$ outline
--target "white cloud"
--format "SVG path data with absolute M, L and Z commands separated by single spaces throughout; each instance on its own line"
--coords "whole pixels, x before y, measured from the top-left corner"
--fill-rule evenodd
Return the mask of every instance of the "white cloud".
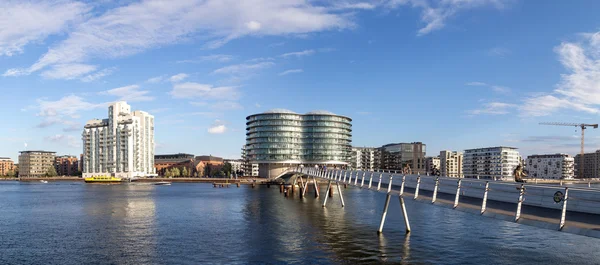
M 478 86 L 490 88 L 493 91 L 500 94 L 507 94 L 511 92 L 511 90 L 509 87 L 494 85 L 481 82 L 468 82 L 470 83 L 466 83 L 466 85 L 471 86 Z
M 222 111 L 231 110 L 238 110 L 243 109 L 243 106 L 237 102 L 233 101 L 220 101 L 222 102 L 217 102 L 212 104 L 211 107 L 213 109 Z
M 488 51 L 488 55 L 493 56 L 500 57 L 502 58 L 507 56 L 510 55 L 511 51 L 509 49 L 501 47 L 494 47 Z
M 88 74 L 96 70 L 97 66 L 85 64 L 80 64 L 74 63 L 76 64 L 57 64 L 52 66 L 52 68 L 41 73 L 42 76 L 49 79 L 64 79 L 69 80 L 78 78 L 83 75 Z
M 208 132 L 212 134 L 221 134 L 226 132 L 227 131 L 227 127 L 226 126 L 222 121 L 218 120 L 217 120 L 208 128 Z
M 232 0 L 183 0 L 181 1 L 147 1 L 135 2 L 108 10 L 97 16 L 92 16 L 86 21 L 75 26 L 65 39 L 51 46 L 49 50 L 27 69 L 10 69 L 4 74 L 23 73 L 33 73 L 55 65 L 74 64 L 81 64 L 95 58 L 110 59 L 132 55 L 161 46 L 169 45 L 190 39 L 201 38 L 207 41 L 207 47 L 217 47 L 235 39 L 250 35 L 262 36 L 295 35 L 331 30 L 353 28 L 354 24 L 347 13 L 331 11 L 322 6 L 328 3 L 319 3 L 306 0 L 248 0 L 244 1 Z M 39 39 L 51 32 L 59 31 L 64 28 L 65 22 L 77 18 L 86 5 L 78 3 L 71 3 L 66 0 L 53 3 L 67 3 L 74 7 L 67 9 L 75 11 L 65 13 L 57 11 L 65 8 L 50 8 L 54 5 L 24 4 L 34 6 L 35 10 L 52 15 L 42 17 L 41 23 L 36 21 L 35 25 L 45 25 L 58 24 L 49 30 L 41 26 L 22 28 L 17 26 L 11 36 L 17 34 L 17 37 L 2 37 L 11 43 L 15 40 L 21 40 L 17 46 L 13 44 L 7 48 L 3 48 L 3 52 L 18 50 L 27 42 Z M 29 8 L 23 8 L 21 12 L 9 18 L 6 24 L 17 25 L 26 18 L 33 17 Z M 34 32 L 33 37 L 22 37 L 20 32 Z
M 179 73 L 179 74 L 171 76 L 169 79 L 171 82 L 178 82 L 182 81 L 188 77 L 188 75 L 184 73 Z
M 192 60 L 181 60 L 176 62 L 179 63 L 196 63 L 208 61 L 215 62 L 222 62 L 220 63 L 228 62 L 232 60 L 233 60 L 234 56 L 230 55 L 220 54 L 216 54 L 212 55 L 202 56 L 198 59 Z
M 72 24 L 80 21 L 91 8 L 82 2 L 71 1 L 52 0 L 48 1 L 0 1 L 0 56 L 5 55 L 10 56 L 15 54 L 22 53 L 25 46 L 33 42 L 40 42 L 50 35 L 61 33 L 67 30 Z
M 276 47 L 281 46 L 285 44 L 285 42 L 279 42 L 275 43 L 272 43 L 267 46 L 269 47 Z
M 429 0 L 389 0 L 386 5 L 391 8 L 396 8 L 402 5 L 409 5 L 415 8 L 421 9 L 421 21 L 426 24 L 423 28 L 419 29 L 417 35 L 422 36 L 445 27 L 447 20 L 462 11 L 487 6 L 492 6 L 498 9 L 504 8 L 505 4 L 514 1 L 512 0 L 443 0 L 439 1 Z
M 150 78 L 145 81 L 148 83 L 159 83 L 165 80 L 166 77 L 163 74 L 162 76 L 158 76 Z
M 203 107 L 204 106 L 208 106 L 209 103 L 207 102 L 190 102 L 190 104 L 195 106 L 199 106 Z
M 302 50 L 304 51 L 286 53 L 281 55 L 280 56 L 284 58 L 295 57 L 301 57 L 311 55 L 315 53 L 315 50 L 309 49 L 311 50 Z
M 377 7 L 374 3 L 360 2 L 352 3 L 339 1 L 341 2 L 335 2 L 335 3 L 332 8 L 334 10 L 356 9 L 360 9 L 367 10 L 375 9 Z
M 255 103 L 255 107 L 259 108 L 262 106 L 258 103 Z
M 59 118 L 64 117 L 79 118 L 81 112 L 95 109 L 103 106 L 106 104 L 96 104 L 90 103 L 86 101 L 82 98 L 78 96 L 73 95 L 69 95 L 62 98 L 56 101 L 49 101 L 41 99 L 37 100 L 38 106 L 39 111 L 38 116 L 47 117 L 57 117 Z
M 490 115 L 499 115 L 508 114 L 511 108 L 515 108 L 518 106 L 514 104 L 513 104 L 498 102 L 489 102 L 491 103 L 486 103 L 482 109 L 471 110 L 467 111 L 468 114 L 473 115 L 487 114 Z
M 287 74 L 302 73 L 303 71 L 303 69 L 290 69 L 292 70 L 287 70 L 278 74 L 280 76 L 289 75 Z
M 151 101 L 155 98 L 148 95 L 149 91 L 144 90 L 140 90 L 140 85 L 130 85 L 128 86 L 120 87 L 101 92 L 98 94 L 102 95 L 106 95 L 118 97 L 117 101 L 127 101 L 132 102 L 147 101 Z
M 75 136 L 70 135 L 56 134 L 56 135 L 45 137 L 45 140 L 48 141 L 57 143 L 66 144 L 70 147 L 77 148 L 81 147 L 81 138 L 79 138 Z
M 248 63 L 252 63 L 268 61 L 274 61 L 275 59 L 271 57 L 262 57 L 258 58 L 255 58 L 247 60 L 245 61 Z
M 270 67 L 276 64 L 272 62 L 259 62 L 261 63 L 251 64 L 240 64 L 232 65 L 224 67 L 217 69 L 212 72 L 214 74 L 243 74 L 262 69 Z
M 600 112 L 597 105 L 600 105 L 600 32 L 592 33 L 580 34 L 581 41 L 576 43 L 572 42 L 565 42 L 555 48 L 555 52 L 558 54 L 560 61 L 569 73 L 561 75 L 561 80 L 557 87 L 552 93 L 540 94 L 532 96 L 527 98 L 521 109 L 523 116 L 544 116 L 549 115 L 558 110 L 562 109 L 579 111 L 596 114 Z
M 200 98 L 208 100 L 220 99 L 231 100 L 235 100 L 239 98 L 240 94 L 236 86 L 231 86 L 215 87 L 211 85 L 207 84 L 203 84 L 191 82 L 184 83 L 179 83 L 174 85 L 172 90 L 169 94 L 175 98 Z
M 114 67 L 112 68 L 107 68 L 100 71 L 96 72 L 92 74 L 87 75 L 81 78 L 80 80 L 84 82 L 91 82 L 99 79 L 105 76 L 107 76 L 113 73 L 116 68 Z

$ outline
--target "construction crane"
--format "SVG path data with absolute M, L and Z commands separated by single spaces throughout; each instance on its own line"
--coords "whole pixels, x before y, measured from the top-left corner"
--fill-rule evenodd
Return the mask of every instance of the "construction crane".
M 581 144 L 580 157 L 580 161 L 579 165 L 580 167 L 579 174 L 579 178 L 583 178 L 584 176 L 584 131 L 589 127 L 594 128 L 594 129 L 598 128 L 598 124 L 583 124 L 573 123 L 551 122 L 543 122 L 539 124 L 541 125 L 545 125 L 564 126 L 572 126 L 581 128 Z

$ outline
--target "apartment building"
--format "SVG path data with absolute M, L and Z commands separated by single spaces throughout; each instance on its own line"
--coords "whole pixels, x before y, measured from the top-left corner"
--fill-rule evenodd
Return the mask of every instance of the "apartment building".
M 445 150 L 441 151 L 439 156 L 440 160 L 440 172 L 442 176 L 453 177 L 463 177 L 463 162 L 464 154 L 461 152 Z
M 0 157 L 0 176 L 6 176 L 10 174 L 8 173 L 15 173 L 15 167 L 14 163 L 12 159 L 7 157 Z
M 177 153 L 179 154 L 172 154 L 154 155 L 154 165 L 156 173 L 160 176 L 165 176 L 166 170 L 174 168 L 187 168 L 190 176 L 195 176 L 195 169 L 194 154 Z
M 79 161 L 77 157 L 68 155 L 62 155 L 64 156 L 59 156 L 55 157 L 54 166 L 58 176 L 73 176 L 78 175 L 79 169 Z
M 353 147 L 351 154 L 351 160 L 350 162 L 351 168 L 359 170 L 373 171 L 375 168 L 376 148 L 364 147 Z
M 500 146 L 498 147 L 489 147 L 465 150 L 463 164 L 463 173 L 465 178 L 501 179 L 508 180 L 513 178 L 513 170 L 520 164 L 521 158 L 517 148 Z
M 109 104 L 108 111 L 108 119 L 95 119 L 87 122 L 82 133 L 84 158 L 83 177 L 100 176 L 113 176 L 123 178 L 143 177 L 156 175 L 154 164 L 154 152 L 155 148 L 154 135 L 154 116 L 142 111 L 131 111 L 131 107 L 124 101 Z
M 425 161 L 426 145 L 420 142 L 414 142 L 412 143 L 399 143 L 387 144 L 377 149 L 381 152 L 378 155 L 380 162 L 379 161 L 380 169 L 387 170 L 399 170 L 397 171 L 407 170 L 411 174 L 426 174 Z
M 438 157 L 426 157 L 425 159 L 425 163 L 426 173 L 433 175 L 435 175 L 440 169 L 440 158 Z
M 567 154 L 548 154 L 546 155 L 532 155 L 527 157 L 526 164 L 526 169 L 528 172 L 528 176 L 532 178 L 549 179 L 574 179 L 574 169 L 575 159 L 571 156 Z
M 244 161 L 241 159 L 224 159 L 224 163 L 228 163 L 231 165 L 232 169 L 232 174 L 236 175 L 240 175 L 238 173 L 244 172 L 243 171 Z
M 581 156 L 580 154 L 576 155 L 574 159 L 575 167 L 575 178 L 596 178 L 600 177 L 600 150 L 590 153 L 584 153 L 584 173 L 582 177 L 580 170 Z
M 39 151 L 21 151 L 19 157 L 19 177 L 23 178 L 38 177 L 42 177 L 46 176 L 50 168 L 54 168 L 55 152 L 37 150 Z

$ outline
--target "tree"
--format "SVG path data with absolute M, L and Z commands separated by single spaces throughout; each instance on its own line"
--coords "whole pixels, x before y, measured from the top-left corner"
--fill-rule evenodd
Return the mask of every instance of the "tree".
M 187 167 L 183 167 L 181 171 L 181 175 L 184 177 L 189 177 L 189 173 Z
M 178 169 L 180 168 L 176 168 L 176 167 L 172 169 L 173 178 L 174 177 L 179 177 L 181 174 L 180 170 Z
M 15 177 L 15 172 L 13 171 L 8 171 L 7 174 L 8 177 Z
M 228 162 L 226 162 L 223 167 L 222 170 L 222 171 L 226 177 L 230 176 L 231 175 L 233 170 L 232 169 L 232 165 Z
M 210 176 L 212 172 L 212 168 L 211 164 L 206 164 L 206 166 L 204 168 L 204 175 L 208 177 L 210 177 Z
M 47 171 L 46 174 L 47 177 L 53 177 L 57 176 L 57 173 L 54 167 L 55 166 L 50 166 Z
M 168 178 L 172 177 L 172 173 L 170 169 L 168 167 L 165 171 L 164 176 Z

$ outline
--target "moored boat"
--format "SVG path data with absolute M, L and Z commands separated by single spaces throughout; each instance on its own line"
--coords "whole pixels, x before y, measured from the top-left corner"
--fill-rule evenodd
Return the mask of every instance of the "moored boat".
M 106 176 L 97 176 L 95 177 L 89 177 L 84 179 L 85 183 L 96 183 L 111 184 L 115 184 L 123 182 L 121 178 Z

